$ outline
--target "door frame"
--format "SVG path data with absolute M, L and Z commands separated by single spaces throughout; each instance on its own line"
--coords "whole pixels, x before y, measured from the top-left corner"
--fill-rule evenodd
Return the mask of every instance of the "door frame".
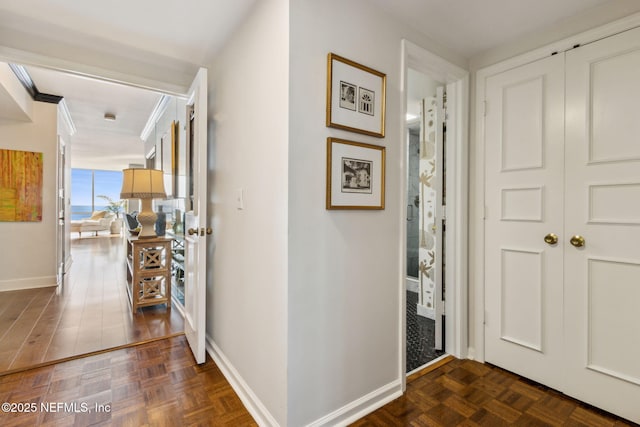
M 459 358 L 467 358 L 467 233 L 468 217 L 467 213 L 468 175 L 468 132 L 469 72 L 403 38 L 402 42 L 401 121 L 406 123 L 407 83 L 408 69 L 411 68 L 447 85 L 448 120 L 447 133 L 447 155 L 446 166 L 447 204 L 446 213 L 447 225 L 445 259 L 447 259 L 447 266 L 444 277 L 447 284 L 447 297 L 445 305 L 446 352 Z M 406 288 L 405 284 L 406 268 L 406 219 L 404 215 L 407 204 L 407 163 L 403 160 L 399 171 L 401 184 L 399 218 L 401 267 L 398 282 L 400 308 L 399 355 L 399 375 L 402 380 L 402 390 L 406 390 Z M 407 158 L 406 126 L 401 126 L 401 159 Z
M 467 357 L 481 362 L 485 362 L 485 338 L 484 333 L 485 299 L 484 268 L 485 256 L 484 249 L 485 245 L 484 218 L 486 209 L 484 192 L 485 184 L 485 140 L 484 111 L 491 106 L 485 106 L 486 78 L 504 71 L 533 62 L 556 53 L 571 50 L 574 46 L 589 43 L 640 26 L 640 13 L 635 13 L 626 17 L 535 49 L 503 61 L 480 69 L 475 72 L 475 99 L 473 116 L 475 123 L 475 131 L 472 136 L 469 162 L 471 182 L 469 189 L 469 333 L 470 343 Z

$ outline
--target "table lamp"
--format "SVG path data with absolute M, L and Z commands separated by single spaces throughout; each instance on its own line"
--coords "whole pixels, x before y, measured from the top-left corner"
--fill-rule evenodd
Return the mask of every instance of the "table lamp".
M 163 171 L 154 169 L 131 168 L 123 170 L 123 182 L 120 197 L 123 199 L 131 199 L 133 198 L 141 200 L 141 210 L 137 217 L 141 230 L 138 236 L 140 238 L 147 238 L 156 237 L 156 233 L 154 228 L 157 217 L 151 206 L 153 198 L 165 198 L 166 194 L 164 188 Z

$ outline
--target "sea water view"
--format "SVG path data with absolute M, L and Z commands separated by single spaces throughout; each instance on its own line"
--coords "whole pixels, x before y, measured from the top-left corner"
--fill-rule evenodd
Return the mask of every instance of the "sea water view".
M 72 168 L 71 173 L 71 220 L 77 220 L 90 217 L 93 211 L 106 209 L 107 205 L 107 201 L 99 196 L 103 195 L 108 197 L 115 201 L 120 200 L 120 192 L 122 184 L 122 171 L 114 171 L 83 169 Z

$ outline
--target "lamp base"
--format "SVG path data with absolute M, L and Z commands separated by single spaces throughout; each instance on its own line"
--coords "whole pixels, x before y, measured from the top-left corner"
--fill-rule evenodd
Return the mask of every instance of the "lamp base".
M 151 205 L 153 200 L 150 198 L 148 199 L 141 199 L 141 210 L 137 217 L 139 224 L 140 222 L 141 230 L 139 234 L 138 233 L 138 238 L 148 238 L 157 237 L 155 230 L 155 224 L 157 217 L 156 213 L 152 209 Z

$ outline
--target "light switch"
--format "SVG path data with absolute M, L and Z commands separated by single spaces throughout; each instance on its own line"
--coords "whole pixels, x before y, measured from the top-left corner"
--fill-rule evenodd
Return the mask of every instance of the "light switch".
M 238 210 L 243 210 L 244 208 L 244 199 L 243 192 L 244 192 L 243 188 L 241 188 L 237 190 L 236 197 L 236 206 Z

